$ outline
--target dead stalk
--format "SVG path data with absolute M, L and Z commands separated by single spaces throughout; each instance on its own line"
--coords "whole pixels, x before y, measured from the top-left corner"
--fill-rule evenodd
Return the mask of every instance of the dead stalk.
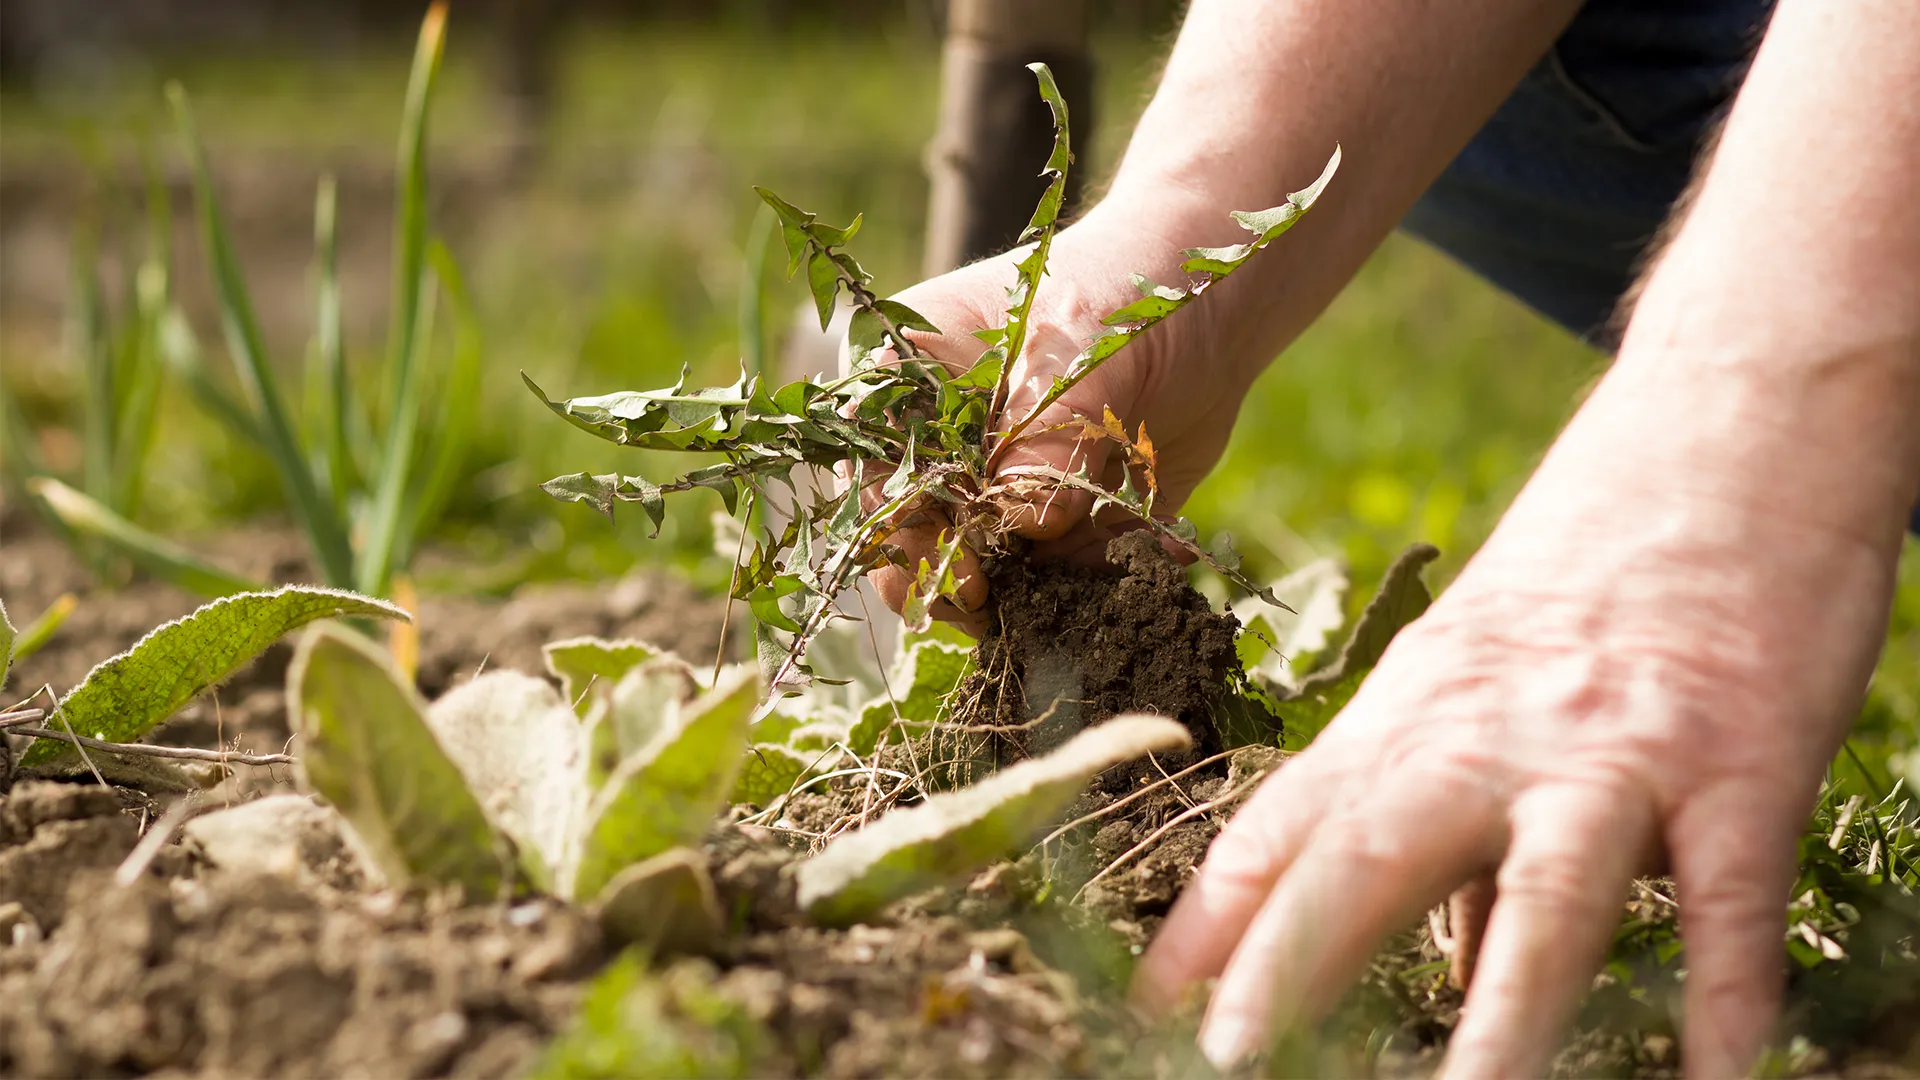
M 119 743 L 38 727 L 22 727 L 14 729 L 17 734 L 71 743 L 79 747 L 84 758 L 88 748 L 121 755 L 261 766 L 293 763 L 293 756 L 283 753 L 261 754 L 245 754 L 228 751 L 134 743 Z
M 1222 751 L 1206 758 L 1164 779 L 1145 785 L 1124 797 L 1102 808 L 1062 825 L 1044 838 L 1035 847 L 1044 847 L 1075 829 L 1112 813 L 1159 788 L 1165 786 L 1207 766 L 1230 757 L 1236 751 Z
M 116 870 L 113 881 L 122 889 L 133 886 L 147 870 L 163 848 L 172 841 L 193 810 L 194 797 L 190 794 L 175 802 L 144 835 L 136 846 Z

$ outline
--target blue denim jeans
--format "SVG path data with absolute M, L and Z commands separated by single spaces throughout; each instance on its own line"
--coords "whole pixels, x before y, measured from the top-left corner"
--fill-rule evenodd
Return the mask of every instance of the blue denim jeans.
M 1661 226 L 1689 183 L 1695 161 L 1745 76 L 1750 55 L 1765 27 L 1774 0 L 1588 0 L 1564 33 L 1412 210 L 1401 225 L 1579 336 L 1609 352 L 1617 343 L 1616 306 L 1631 284 Z M 1920 534 L 1920 507 L 1910 526 Z

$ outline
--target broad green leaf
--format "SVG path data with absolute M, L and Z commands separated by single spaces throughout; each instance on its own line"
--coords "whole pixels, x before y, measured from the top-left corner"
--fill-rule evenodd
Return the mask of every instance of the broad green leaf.
M 798 903 L 813 919 L 829 925 L 846 925 L 868 917 L 895 900 L 963 876 L 999 860 L 1017 856 L 1051 825 L 1093 777 L 1116 765 L 1155 752 L 1179 750 L 1191 746 L 1191 735 L 1178 721 L 1136 713 L 1119 717 L 1083 731 L 1049 755 L 1015 764 L 964 790 L 937 794 L 911 809 L 895 810 L 862 829 L 834 840 L 821 854 L 800 864 L 797 873 Z
M 705 861 L 698 851 L 678 846 L 620 871 L 607 885 L 590 912 L 611 940 L 621 945 L 640 947 L 652 955 L 708 952 L 719 944 L 726 927 Z
M 230 573 L 196 556 L 190 550 L 125 519 L 97 500 L 51 478 L 36 477 L 28 481 L 28 488 L 71 531 L 103 540 L 154 577 L 201 596 L 216 597 L 263 589 L 262 584 Z
M 591 900 L 624 868 L 674 847 L 694 842 L 707 830 L 732 787 L 745 753 L 748 728 L 761 686 L 756 672 L 745 666 L 727 670 L 714 688 L 678 710 L 671 726 L 656 733 L 649 743 L 626 759 L 592 800 L 576 866 L 564 877 L 566 894 L 577 901 Z M 621 681 L 622 687 L 642 676 L 644 665 Z M 614 690 L 616 710 L 621 697 L 619 685 Z
M 549 682 L 513 671 L 490 671 L 479 675 L 437 699 L 426 711 L 426 722 L 446 755 L 453 761 L 492 822 L 516 842 L 522 866 L 535 886 L 549 891 L 584 803 L 585 764 L 584 737 L 581 723 Z
M 375 617 L 411 621 L 404 609 L 373 598 L 313 586 L 287 586 L 271 592 L 241 593 L 215 600 L 183 618 L 155 629 L 125 652 L 98 664 L 60 703 L 62 718 L 77 733 L 120 743 L 137 739 L 192 699 L 294 629 L 325 618 Z M 28 752 L 22 763 L 35 764 L 60 752 L 57 747 L 44 741 Z
M 749 748 L 730 797 L 731 802 L 766 807 L 788 792 L 797 781 L 807 773 L 822 756 L 819 751 L 805 752 L 774 743 L 758 743 Z
M 588 687 L 598 682 L 616 682 L 634 667 L 663 653 L 657 646 L 631 639 L 610 640 L 591 636 L 584 636 L 549 643 L 543 649 L 547 670 L 561 681 L 563 697 L 581 717 L 586 715 Z
M 510 843 L 493 827 L 459 769 L 437 741 L 425 717 L 426 705 L 373 644 L 350 632 L 321 625 L 305 636 L 289 669 L 287 698 L 291 723 L 299 740 L 296 770 L 304 786 L 324 797 L 339 810 L 380 872 L 396 887 L 416 882 L 459 886 L 471 901 L 498 897 L 511 876 Z
M 1304 743 L 1317 735 L 1346 705 L 1399 630 L 1418 618 L 1431 603 L 1431 595 L 1420 575 L 1423 569 L 1438 557 L 1438 550 L 1429 544 L 1415 544 L 1406 549 L 1389 568 L 1379 588 L 1360 615 L 1335 661 L 1301 679 L 1293 693 L 1280 701 L 1279 709 L 1289 737 Z
M 888 682 L 895 696 L 883 694 L 864 705 L 858 721 L 848 735 L 848 748 L 863 756 L 873 753 L 885 735 L 898 723 L 909 736 L 923 732 L 941 716 L 945 701 L 972 666 L 972 649 L 936 640 L 923 640 L 904 649 L 896 661 Z

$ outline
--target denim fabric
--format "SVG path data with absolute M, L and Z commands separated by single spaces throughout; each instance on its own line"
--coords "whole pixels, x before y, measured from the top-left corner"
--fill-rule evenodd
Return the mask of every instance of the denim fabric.
M 1410 212 L 1401 227 L 1441 249 L 1523 302 L 1600 348 L 1610 350 L 1618 343 L 1613 311 L 1637 274 L 1649 246 L 1690 181 L 1694 162 L 1745 76 L 1751 52 L 1764 30 L 1774 0 L 1588 0 L 1563 34 Z M 1910 526 L 1920 534 L 1920 507 Z

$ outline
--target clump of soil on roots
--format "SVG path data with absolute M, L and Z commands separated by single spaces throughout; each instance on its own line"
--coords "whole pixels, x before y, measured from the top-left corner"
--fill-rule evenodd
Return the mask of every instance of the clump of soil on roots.
M 989 626 L 976 651 L 976 670 L 956 689 L 950 720 L 962 732 L 997 732 L 986 745 L 989 767 L 1048 751 L 1086 727 L 1125 712 L 1154 712 L 1180 720 L 1194 734 L 1194 758 L 1219 752 L 1222 742 L 1217 718 L 1230 699 L 1241 670 L 1234 646 L 1238 625 L 1232 614 L 1217 612 L 1190 584 L 1185 570 L 1162 549 L 1150 531 L 1125 532 L 1108 544 L 1109 567 L 1097 568 L 1054 563 L 1036 564 L 1014 554 L 987 564 L 991 601 Z

